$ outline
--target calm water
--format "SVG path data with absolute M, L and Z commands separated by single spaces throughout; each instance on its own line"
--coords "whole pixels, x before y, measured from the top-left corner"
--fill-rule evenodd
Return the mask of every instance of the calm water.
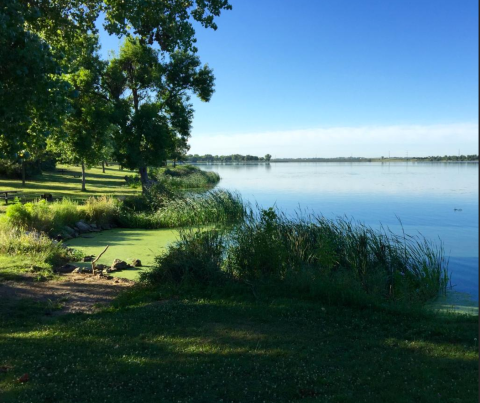
M 287 213 L 292 213 L 300 207 L 330 217 L 346 215 L 373 227 L 377 227 L 381 223 L 395 231 L 400 231 L 398 216 L 408 234 L 420 232 L 429 239 L 441 239 L 450 258 L 449 268 L 455 291 L 468 293 L 478 301 L 478 270 L 479 266 L 478 243 L 478 180 L 479 172 L 477 163 L 272 163 L 268 165 L 202 165 L 202 169 L 217 171 L 221 177 L 220 188 L 239 191 L 245 200 L 267 207 L 275 205 Z

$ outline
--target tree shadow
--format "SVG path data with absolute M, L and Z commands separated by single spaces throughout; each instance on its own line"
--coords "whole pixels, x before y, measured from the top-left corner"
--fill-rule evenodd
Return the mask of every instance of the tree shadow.
M 476 328 L 474 321 L 462 318 L 439 323 L 427 318 L 411 318 L 346 308 L 323 307 L 309 303 L 244 302 L 208 298 L 190 301 L 161 300 L 92 315 L 77 314 L 55 319 L 41 318 L 22 324 L 8 323 L 0 328 L 0 346 L 2 361 L 13 368 L 0 382 L 8 386 L 3 393 L 5 401 L 99 401 L 109 400 L 119 402 L 144 401 L 191 401 L 196 402 L 227 401 L 345 401 L 435 402 L 441 396 L 446 399 L 474 399 L 477 390 L 476 373 L 478 367 L 472 347 L 465 347 Z M 12 381 L 23 373 L 31 373 L 31 380 L 25 385 L 16 384 Z M 418 343 L 419 348 L 409 348 L 410 343 Z

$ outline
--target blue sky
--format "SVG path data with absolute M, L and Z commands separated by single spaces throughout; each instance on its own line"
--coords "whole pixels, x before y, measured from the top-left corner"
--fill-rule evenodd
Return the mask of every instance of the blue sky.
M 216 78 L 216 92 L 209 104 L 194 100 L 195 114 L 191 141 L 192 153 L 230 154 L 235 153 L 262 155 L 268 152 L 276 157 L 308 157 L 361 156 L 372 157 L 384 155 L 417 155 L 478 153 L 478 2 L 473 0 L 450 1 L 438 0 L 230 0 L 234 10 L 226 12 L 219 18 L 217 31 L 197 29 L 199 54 L 203 62 L 213 68 Z M 118 49 L 119 41 L 103 33 L 100 37 L 105 58 L 109 49 Z

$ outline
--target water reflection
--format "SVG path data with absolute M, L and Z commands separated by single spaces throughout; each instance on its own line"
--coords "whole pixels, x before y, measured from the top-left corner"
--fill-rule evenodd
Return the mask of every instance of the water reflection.
M 433 240 L 442 238 L 447 252 L 452 258 L 450 268 L 454 274 L 457 291 L 467 291 L 478 299 L 478 163 L 420 163 L 416 162 L 396 163 L 355 163 L 284 163 L 233 165 L 206 165 L 201 168 L 218 172 L 222 178 L 220 186 L 227 189 L 240 191 L 245 200 L 267 207 L 275 204 L 288 213 L 292 213 L 300 207 L 331 218 L 347 215 L 372 226 L 377 226 L 381 223 L 395 230 L 400 230 L 399 217 L 408 233 L 419 232 Z

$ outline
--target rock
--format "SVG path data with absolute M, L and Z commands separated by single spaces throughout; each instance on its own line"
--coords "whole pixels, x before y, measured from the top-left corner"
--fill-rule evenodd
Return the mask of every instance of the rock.
M 57 238 L 61 237 L 60 240 L 68 240 L 73 238 L 73 236 L 66 232 L 62 232 L 61 234 L 58 234 L 56 238 L 59 239 Z
M 101 227 L 101 229 L 106 230 L 110 230 L 110 228 L 111 228 L 109 224 L 102 224 Z
M 92 262 L 95 258 L 95 256 L 94 255 L 91 255 L 83 257 L 83 260 L 81 261 L 86 262 Z
M 64 226 L 62 230 L 63 235 L 64 234 L 67 234 L 72 237 L 75 235 L 75 230 L 68 226 Z
M 137 259 L 134 259 L 131 264 L 132 267 L 141 267 L 142 265 L 141 260 Z
M 103 264 L 97 264 L 96 267 L 96 269 L 100 270 L 104 270 L 108 268 L 108 266 Z
M 81 273 L 79 274 L 83 273 L 84 269 L 85 268 L 79 267 L 77 268 L 74 270 L 73 269 L 73 273 Z
M 119 259 L 115 259 L 112 264 L 110 269 L 113 270 L 121 270 L 126 269 L 130 267 L 126 262 Z
M 58 273 L 70 273 L 77 269 L 77 266 L 71 265 L 72 264 L 67 264 L 59 268 L 57 268 L 54 270 Z
M 82 221 L 80 221 L 75 224 L 75 225 L 79 232 L 81 233 L 85 233 L 90 232 L 91 227 L 89 225 Z
M 90 224 L 91 229 L 96 230 L 98 229 L 97 225 L 95 223 L 91 223 L 93 224 Z
M 79 232 L 77 231 L 74 232 L 74 237 L 78 237 L 79 236 Z

